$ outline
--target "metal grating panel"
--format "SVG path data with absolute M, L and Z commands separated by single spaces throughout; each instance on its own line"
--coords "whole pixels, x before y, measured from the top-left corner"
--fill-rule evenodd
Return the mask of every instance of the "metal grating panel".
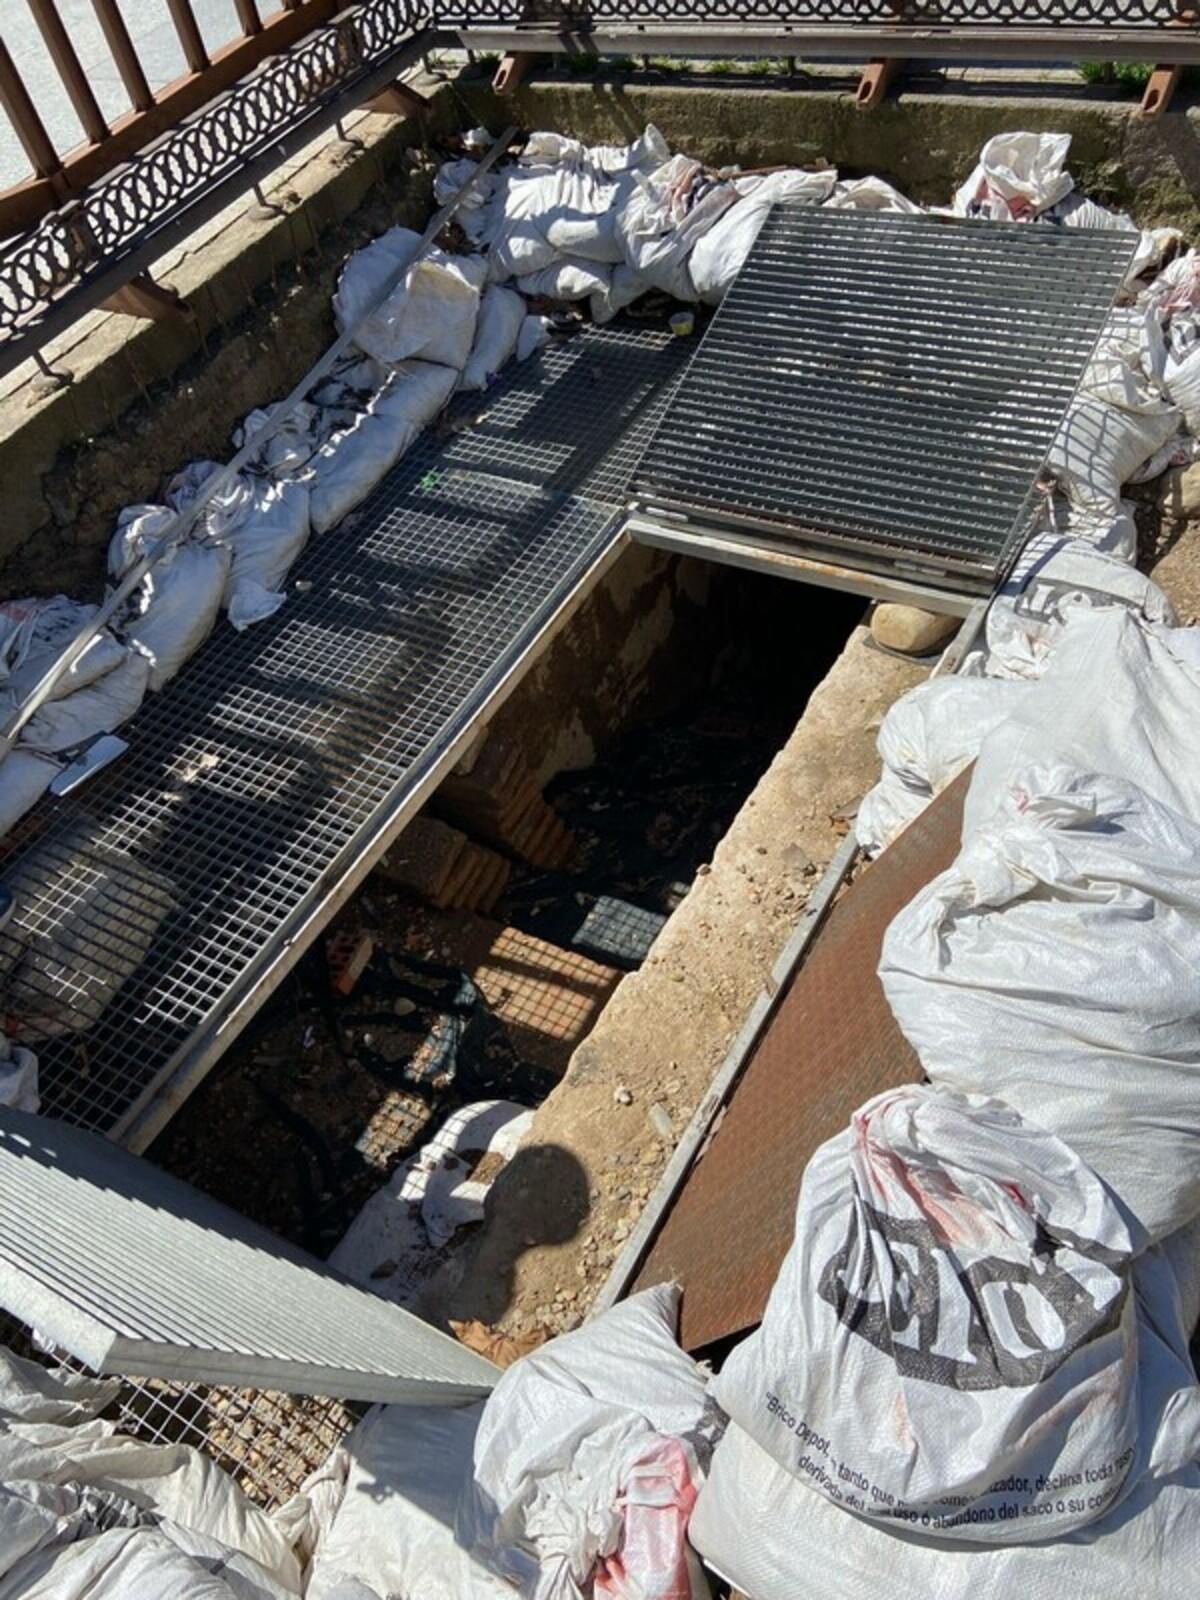
M 338 1276 L 230 1210 L 99 1136 L 5 1108 L 0 1111 L 0 1260 L 4 1308 L 98 1372 L 260 1384 L 297 1393 L 334 1394 L 361 1400 L 451 1405 L 487 1392 L 495 1382 L 496 1368 L 432 1326 Z
M 876 974 L 885 929 L 915 893 L 953 861 L 960 844 L 962 802 L 971 776 L 967 772 L 950 785 L 851 886 L 834 908 L 757 1047 L 707 1148 L 700 1154 L 658 1235 L 634 1287 L 674 1280 L 683 1285 L 680 1337 L 685 1348 L 696 1350 L 757 1323 L 793 1236 L 795 1207 L 804 1166 L 817 1147 L 846 1126 L 853 1111 L 873 1094 L 920 1077 L 920 1063 L 897 1026 Z
M 1038 474 L 1134 254 L 1136 235 L 776 205 L 733 288 L 717 312 L 637 472 L 634 491 L 643 506 L 825 552 L 855 565 L 920 574 L 951 589 L 987 592 L 1002 575 L 1029 528 Z
M 309 544 L 279 615 L 238 636 L 223 623 L 182 674 L 130 724 L 130 753 L 67 800 L 46 801 L 11 839 L 3 877 L 18 897 L 16 916 L 0 938 L 0 973 L 10 1033 L 38 1034 L 45 1113 L 143 1144 L 148 1135 L 136 1125 L 182 1062 L 212 1064 L 225 1023 L 266 998 L 262 977 L 293 939 L 297 948 L 314 935 L 344 875 L 382 844 L 387 819 L 551 623 L 618 536 L 617 509 L 661 397 L 685 353 L 669 335 L 608 330 L 549 348 L 487 394 L 461 403 L 441 433 L 430 432 L 341 528 Z

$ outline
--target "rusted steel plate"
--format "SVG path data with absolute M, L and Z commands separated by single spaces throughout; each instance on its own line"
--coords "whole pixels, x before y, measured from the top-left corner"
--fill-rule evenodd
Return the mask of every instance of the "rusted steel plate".
M 959 849 L 963 800 L 970 775 L 964 773 L 858 878 L 835 907 L 757 1047 L 707 1151 L 698 1160 L 665 1221 L 639 1277 L 638 1289 L 673 1278 L 684 1285 L 680 1339 L 693 1351 L 758 1323 L 791 1238 L 800 1179 L 809 1157 L 821 1143 L 845 1127 L 852 1112 L 871 1095 L 920 1077 L 920 1063 L 897 1027 L 876 974 L 883 937 L 892 919 L 926 883 L 951 864 Z

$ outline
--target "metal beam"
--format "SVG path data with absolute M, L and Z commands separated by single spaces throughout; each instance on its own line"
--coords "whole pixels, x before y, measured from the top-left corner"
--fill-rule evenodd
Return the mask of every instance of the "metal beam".
M 700 58 L 752 57 L 794 55 L 800 58 L 860 62 L 878 58 L 996 62 L 1153 61 L 1183 64 L 1200 64 L 1200 30 L 1180 28 L 953 26 L 851 24 L 839 26 L 793 25 L 647 23 L 640 25 L 598 23 L 587 29 L 541 25 L 461 27 L 456 33 L 462 46 L 475 51 L 500 53 L 541 52 L 624 56 L 661 55 Z
M 967 617 L 979 596 L 931 587 L 916 580 L 844 567 L 772 546 L 768 540 L 749 534 L 740 536 L 723 529 L 718 531 L 692 523 L 668 523 L 640 513 L 627 521 L 626 532 L 637 543 L 696 558 L 862 596 L 866 599 L 903 603 L 949 615 Z

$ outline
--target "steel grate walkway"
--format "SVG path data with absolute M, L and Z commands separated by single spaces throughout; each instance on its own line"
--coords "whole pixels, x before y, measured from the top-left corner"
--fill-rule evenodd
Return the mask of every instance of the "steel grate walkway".
M 41 1058 L 43 1111 L 143 1148 L 228 1042 L 220 1035 L 259 1003 L 384 845 L 387 827 L 559 614 L 619 537 L 619 505 L 684 349 L 667 334 L 591 330 L 520 367 L 488 394 L 459 401 L 437 435 L 432 430 L 339 528 L 312 542 L 291 576 L 288 603 L 276 617 L 238 636 L 224 622 L 180 676 L 131 723 L 129 753 L 69 799 L 46 801 L 9 839 L 3 877 L 18 899 L 16 914 L 0 939 L 3 1004 L 11 1034 L 33 1040 Z
M 641 509 L 676 528 L 694 523 L 957 590 L 987 593 L 1004 573 L 1028 531 L 1039 473 L 1133 257 L 1136 235 L 779 205 L 773 208 L 736 283 L 714 318 L 637 472 L 634 489 Z

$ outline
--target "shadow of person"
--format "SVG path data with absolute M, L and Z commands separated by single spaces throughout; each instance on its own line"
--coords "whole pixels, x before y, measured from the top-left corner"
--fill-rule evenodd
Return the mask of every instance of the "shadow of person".
M 487 1200 L 484 1219 L 470 1245 L 460 1251 L 434 1279 L 422 1299 L 420 1314 L 442 1326 L 450 1319 L 495 1324 L 513 1305 L 517 1291 L 520 1259 L 533 1249 L 565 1245 L 579 1233 L 590 1211 L 589 1188 L 586 1172 L 575 1155 L 557 1144 L 536 1144 L 521 1148 L 496 1178 Z

